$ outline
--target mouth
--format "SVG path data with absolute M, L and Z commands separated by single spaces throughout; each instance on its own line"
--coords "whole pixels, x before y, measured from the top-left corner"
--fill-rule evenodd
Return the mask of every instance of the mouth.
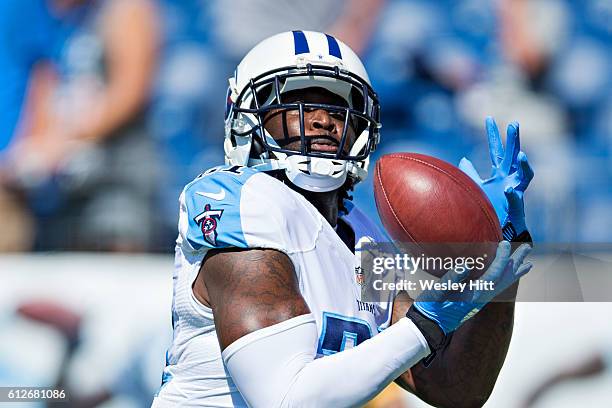
M 323 137 L 312 137 L 308 139 L 309 150 L 313 152 L 333 153 L 337 153 L 339 146 L 338 142 L 334 139 L 328 136 Z
M 314 143 L 310 145 L 310 150 L 316 152 L 335 153 L 339 150 L 337 145 L 326 144 Z
M 307 152 L 327 153 L 334 154 L 338 152 L 339 144 L 335 138 L 325 135 L 319 135 L 315 136 L 306 136 Z M 280 147 L 300 152 L 301 138 L 298 136 L 294 136 L 278 141 Z

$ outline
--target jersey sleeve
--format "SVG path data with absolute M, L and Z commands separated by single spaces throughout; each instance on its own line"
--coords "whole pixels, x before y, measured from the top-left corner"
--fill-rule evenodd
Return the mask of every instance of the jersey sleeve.
M 277 249 L 288 254 L 313 249 L 318 233 L 321 228 L 321 218 L 313 207 L 302 197 L 279 181 L 264 173 L 243 167 L 216 168 L 204 174 L 185 187 L 180 198 L 179 243 L 184 251 L 202 253 L 214 248 L 268 248 Z

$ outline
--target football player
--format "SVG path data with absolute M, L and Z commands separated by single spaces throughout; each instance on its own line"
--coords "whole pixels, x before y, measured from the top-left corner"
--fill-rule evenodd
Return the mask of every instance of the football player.
M 443 293 L 434 301 L 412 301 L 404 292 L 385 303 L 362 303 L 360 286 L 354 275 L 360 259 L 354 254 L 357 243 L 384 241 L 386 236 L 349 201 L 347 191 L 367 176 L 368 158 L 380 140 L 379 102 L 360 59 L 350 48 L 332 36 L 317 32 L 295 31 L 274 35 L 255 46 L 238 65 L 228 88 L 225 139 L 226 165 L 206 171 L 185 187 L 180 199 L 179 235 L 176 247 L 173 308 L 174 340 L 169 350 L 161 388 L 154 401 L 153 407 L 338 407 L 363 405 L 394 380 L 431 404 L 457 407 L 482 405 L 490 393 L 505 356 L 512 333 L 513 303 L 486 303 L 506 289 L 515 290 L 518 278 L 529 271 L 531 264 L 523 262 L 530 246 L 522 245 L 512 254 L 509 242 L 501 241 L 495 259 L 483 277 L 497 283 L 495 293 L 476 293 L 469 301 L 451 302 Z M 514 148 L 506 149 L 492 137 L 496 159 L 508 157 L 506 171 L 479 182 L 484 187 L 513 200 L 500 205 L 501 220 L 510 225 L 509 212 L 521 222 L 523 185 L 515 184 L 520 161 Z M 514 139 L 518 144 L 518 127 Z

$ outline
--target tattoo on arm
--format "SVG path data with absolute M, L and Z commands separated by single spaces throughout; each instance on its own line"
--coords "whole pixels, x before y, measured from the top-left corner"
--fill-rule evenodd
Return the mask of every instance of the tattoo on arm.
M 205 258 L 193 287 L 195 295 L 201 299 L 206 299 L 212 308 L 220 344 L 223 349 L 239 338 L 249 333 L 281 322 L 297 316 L 310 313 L 308 306 L 299 291 L 298 282 L 292 261 L 287 255 L 277 250 L 265 249 L 251 249 L 245 250 L 231 249 L 210 251 Z

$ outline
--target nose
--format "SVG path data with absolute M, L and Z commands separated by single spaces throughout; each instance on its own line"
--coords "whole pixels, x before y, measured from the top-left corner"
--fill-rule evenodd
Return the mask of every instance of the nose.
M 306 113 L 307 121 L 311 129 L 320 131 L 321 130 L 327 131 L 331 133 L 335 133 L 336 129 L 336 125 L 330 114 L 326 110 L 322 109 L 317 109 Z

